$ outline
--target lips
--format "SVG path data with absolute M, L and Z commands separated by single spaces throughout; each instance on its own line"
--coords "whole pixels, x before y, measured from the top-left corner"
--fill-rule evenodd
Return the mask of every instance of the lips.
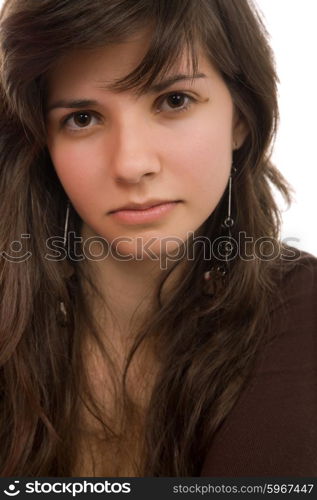
M 153 207 L 158 206 L 163 204 L 176 202 L 181 200 L 149 200 L 147 201 L 142 203 L 138 203 L 132 202 L 125 205 L 121 207 L 111 211 L 108 213 L 113 213 L 124 210 L 144 210 Z
M 173 212 L 176 206 L 181 203 L 175 201 L 171 202 L 168 202 L 162 203 L 143 209 L 128 208 L 117 210 L 113 212 L 110 216 L 116 221 L 121 224 L 127 225 L 150 224 L 156 223 L 160 221 L 164 221 L 166 217 Z

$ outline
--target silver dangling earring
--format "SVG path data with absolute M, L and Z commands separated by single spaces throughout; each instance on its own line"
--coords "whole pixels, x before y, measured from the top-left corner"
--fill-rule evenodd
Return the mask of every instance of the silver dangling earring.
M 234 225 L 234 220 L 231 215 L 232 199 L 232 176 L 236 173 L 237 169 L 232 165 L 229 179 L 228 192 L 228 205 L 227 214 L 221 226 L 223 230 L 224 228 L 227 232 L 228 241 L 224 242 L 223 249 L 225 260 L 225 265 L 213 265 L 210 270 L 204 273 L 204 278 L 205 282 L 209 282 L 209 289 L 211 289 L 211 293 L 216 293 L 219 287 L 224 285 L 224 279 L 228 273 L 229 267 L 229 262 L 228 258 L 232 250 L 232 243 L 230 242 L 231 234 L 231 229 Z
M 67 205 L 66 214 L 64 230 L 64 234 L 63 241 L 64 247 L 66 250 L 67 234 L 68 230 L 69 212 L 70 204 L 68 199 Z
M 225 274 L 227 274 L 229 269 L 229 263 L 228 258 L 230 254 L 232 251 L 232 244 L 230 241 L 232 236 L 231 233 L 231 229 L 234 225 L 235 222 L 231 215 L 232 192 L 232 175 L 236 173 L 236 167 L 232 166 L 231 172 L 229 180 L 229 184 L 228 207 L 228 213 L 223 223 L 223 226 L 227 229 L 227 233 L 228 241 L 224 243 L 225 263 Z
M 64 302 L 60 300 L 59 301 L 58 320 L 59 324 L 63 327 L 67 326 L 67 313 Z M 67 238 L 68 230 L 69 214 L 70 204 L 68 199 L 67 205 L 65 221 L 64 229 L 63 244 L 64 248 L 66 249 Z

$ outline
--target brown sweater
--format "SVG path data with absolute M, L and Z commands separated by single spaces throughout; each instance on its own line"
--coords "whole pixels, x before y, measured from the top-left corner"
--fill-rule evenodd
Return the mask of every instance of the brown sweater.
M 306 252 L 301 251 L 301 255 L 294 268 L 283 278 L 281 292 L 283 301 L 282 305 L 277 303 L 272 312 L 272 328 L 268 342 L 258 358 L 254 375 L 242 393 L 233 409 L 218 431 L 208 452 L 200 476 L 280 476 L 317 477 L 317 258 Z

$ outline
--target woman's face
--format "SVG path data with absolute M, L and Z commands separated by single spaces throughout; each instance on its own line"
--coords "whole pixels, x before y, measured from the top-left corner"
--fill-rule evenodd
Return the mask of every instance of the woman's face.
M 145 53 L 148 41 L 145 34 L 128 42 L 88 51 L 82 50 L 71 53 L 60 60 L 49 76 L 49 87 L 47 107 L 47 145 L 59 179 L 73 206 L 83 220 L 82 237 L 100 236 L 110 243 L 119 242 L 117 249 L 121 255 L 140 255 L 140 247 L 148 246 L 155 255 L 165 250 L 172 252 L 195 231 L 200 227 L 216 207 L 226 187 L 230 173 L 234 140 L 240 146 L 246 134 L 244 124 L 237 119 L 230 92 L 222 79 L 201 52 L 199 59 L 200 77 L 192 81 L 183 79 L 137 97 L 132 91 L 116 92 L 107 89 L 106 85 L 122 77 L 135 68 Z M 141 217 L 140 212 L 110 213 L 130 203 L 143 204 L 150 200 L 177 201 L 157 217 L 147 212 Z M 188 73 L 185 56 L 167 77 Z M 87 103 L 76 103 L 72 101 L 90 101 Z

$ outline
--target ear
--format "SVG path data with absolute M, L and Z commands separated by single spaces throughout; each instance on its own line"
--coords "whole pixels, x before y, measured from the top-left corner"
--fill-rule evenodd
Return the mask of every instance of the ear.
M 249 129 L 245 120 L 240 111 L 235 107 L 234 109 L 233 124 L 232 138 L 233 142 L 232 148 L 235 150 L 240 149 L 243 144 L 249 132 Z

